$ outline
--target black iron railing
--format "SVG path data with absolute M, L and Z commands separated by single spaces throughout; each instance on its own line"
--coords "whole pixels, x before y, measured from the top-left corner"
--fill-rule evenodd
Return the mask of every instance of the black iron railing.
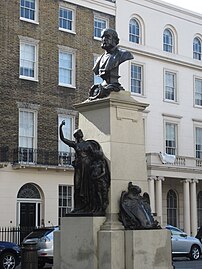
M 36 227 L 0 227 L 0 241 L 3 241 L 12 242 L 20 245 L 25 237 Z
M 72 165 L 72 161 L 74 160 L 74 153 L 72 152 L 65 152 L 51 151 L 44 149 L 36 149 L 30 148 L 20 147 L 13 149 L 12 149 L 7 146 L 1 146 L 0 144 L 0 163 L 10 162 L 14 164 L 20 163 L 18 164 L 34 165 L 63 166 L 67 166 Z

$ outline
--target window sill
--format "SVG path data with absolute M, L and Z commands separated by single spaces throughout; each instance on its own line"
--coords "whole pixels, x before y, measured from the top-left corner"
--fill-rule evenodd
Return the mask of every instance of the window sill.
M 131 92 L 131 95 L 134 96 L 146 98 L 146 96 L 142 94 Z
M 62 84 L 58 84 L 58 86 L 67 88 L 76 89 L 76 87 L 72 85 Z
M 100 39 L 99 37 L 95 37 L 94 35 L 94 40 L 101 41 L 102 40 L 100 36 Z
M 24 18 L 25 17 L 20 17 L 20 20 L 26 22 L 34 24 L 39 25 L 39 22 L 37 21 L 32 20 Z
M 202 109 L 202 104 L 201 106 L 199 105 L 194 104 L 194 108 Z
M 74 31 L 63 28 L 60 28 L 59 26 L 59 30 L 63 32 L 69 33 L 75 35 L 76 35 L 76 32 Z
M 35 82 L 39 82 L 39 80 L 35 78 L 28 77 L 22 76 L 21 76 L 18 78 L 25 80 L 34 81 Z
M 173 104 L 177 104 L 178 106 L 179 102 L 177 101 L 166 99 L 162 100 L 167 103 Z

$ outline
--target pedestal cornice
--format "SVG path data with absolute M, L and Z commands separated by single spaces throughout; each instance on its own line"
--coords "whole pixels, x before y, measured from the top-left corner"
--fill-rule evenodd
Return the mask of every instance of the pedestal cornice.
M 89 111 L 90 109 L 91 111 L 96 110 L 100 108 L 117 106 L 125 108 L 133 107 L 133 110 L 143 111 L 150 105 L 148 104 L 139 102 L 132 97 L 131 98 L 131 93 L 127 91 L 122 91 L 118 92 L 112 92 L 109 97 L 101 99 L 97 99 L 92 101 L 89 101 L 87 100 L 81 103 L 73 105 L 79 112 Z

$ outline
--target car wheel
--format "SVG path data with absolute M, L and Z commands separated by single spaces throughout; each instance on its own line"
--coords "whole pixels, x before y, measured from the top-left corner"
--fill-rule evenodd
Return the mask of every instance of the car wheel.
M 16 266 L 16 258 L 15 254 L 14 254 L 10 252 L 6 252 L 2 254 L 0 258 L 0 268 L 5 269 L 14 269 Z
M 200 250 L 199 246 L 195 245 L 193 245 L 190 252 L 190 259 L 193 260 L 198 260 L 200 257 L 200 253 L 201 255 Z

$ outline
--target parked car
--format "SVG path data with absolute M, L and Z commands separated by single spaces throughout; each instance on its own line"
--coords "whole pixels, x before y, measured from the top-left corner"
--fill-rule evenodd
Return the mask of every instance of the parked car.
M 21 253 L 21 249 L 20 246 L 14 243 L 4 241 L 0 241 L 0 269 L 14 269 L 20 262 Z
M 26 242 L 35 242 L 37 243 L 38 261 L 38 266 L 39 268 L 43 268 L 45 265 L 45 263 L 48 263 L 53 264 L 53 235 L 54 231 L 58 230 L 60 228 L 56 226 L 52 226 L 54 227 L 48 227 L 38 228 L 34 229 L 31 233 L 26 236 L 23 241 L 22 244 Z
M 175 256 L 186 256 L 190 258 L 192 260 L 197 260 L 199 259 L 202 252 L 202 245 L 198 238 L 194 238 L 196 237 L 189 236 L 184 232 L 178 228 L 167 224 L 166 229 L 170 230 L 171 234 L 172 248 L 172 255 Z

